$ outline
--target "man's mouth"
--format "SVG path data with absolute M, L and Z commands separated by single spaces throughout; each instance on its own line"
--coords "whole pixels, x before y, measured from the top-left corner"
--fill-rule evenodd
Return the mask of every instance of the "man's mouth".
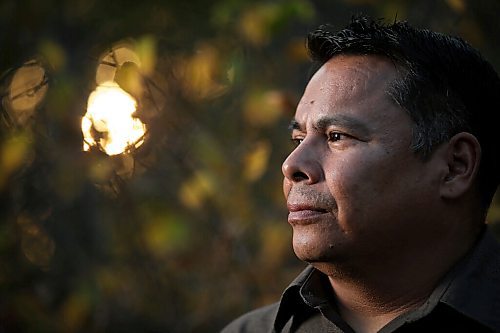
M 288 204 L 289 215 L 288 216 L 288 222 L 293 225 L 298 224 L 306 224 L 313 223 L 319 218 L 323 215 L 329 212 L 325 209 L 309 205 L 299 204 Z

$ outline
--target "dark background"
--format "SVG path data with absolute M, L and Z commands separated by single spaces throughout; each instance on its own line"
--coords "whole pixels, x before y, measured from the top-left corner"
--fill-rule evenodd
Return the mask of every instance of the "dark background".
M 281 188 L 281 163 L 291 148 L 287 125 L 308 78 L 310 64 L 303 45 L 306 32 L 327 21 L 340 28 L 346 25 L 352 13 L 362 12 L 390 20 L 407 20 L 414 25 L 461 36 L 480 49 L 496 68 L 500 69 L 500 26 L 498 22 L 500 4 L 497 0 L 399 1 L 348 1 L 306 0 L 274 1 L 223 0 L 159 1 L 36 0 L 28 1 L 0 0 L 0 109 L 0 332 L 216 332 L 234 317 L 250 309 L 276 301 L 282 291 L 304 265 L 294 257 Z M 142 64 L 118 64 L 115 79 L 127 92 L 136 93 L 134 82 L 142 87 L 137 116 L 148 126 L 144 144 L 126 154 L 110 157 L 96 149 L 83 153 L 80 121 L 86 110 L 88 96 L 96 88 L 96 70 L 104 55 L 123 46 L 137 54 Z M 13 94 L 13 78 L 24 68 L 38 67 L 44 75 L 24 74 L 19 94 Z M 498 230 L 500 208 L 496 200 L 488 216 L 494 230 Z M 25 99 L 30 106 L 14 104 Z

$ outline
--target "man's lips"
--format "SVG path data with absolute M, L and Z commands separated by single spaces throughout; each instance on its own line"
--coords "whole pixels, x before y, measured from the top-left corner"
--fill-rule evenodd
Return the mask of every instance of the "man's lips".
M 291 224 L 307 224 L 312 223 L 323 215 L 329 212 L 325 209 L 309 205 L 299 204 L 288 204 L 289 215 L 288 216 L 288 222 Z

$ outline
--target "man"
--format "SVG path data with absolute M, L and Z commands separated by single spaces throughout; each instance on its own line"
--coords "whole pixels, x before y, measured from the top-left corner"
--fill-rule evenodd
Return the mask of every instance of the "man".
M 500 332 L 500 249 L 485 224 L 486 213 L 499 182 L 496 121 L 500 108 L 500 80 L 490 65 L 464 41 L 400 23 L 386 26 L 365 17 L 357 17 L 341 32 L 332 32 L 326 26 L 309 34 L 307 46 L 313 59 L 321 65 L 307 86 L 292 122 L 292 139 L 297 145 L 283 164 L 284 190 L 289 212 L 288 221 L 293 229 L 293 247 L 297 256 L 311 265 L 285 290 L 280 302 L 247 314 L 230 324 L 223 332 Z

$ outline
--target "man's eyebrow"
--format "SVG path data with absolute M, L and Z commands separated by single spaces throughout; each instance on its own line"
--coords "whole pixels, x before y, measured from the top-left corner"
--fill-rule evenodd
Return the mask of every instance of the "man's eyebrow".
M 319 131 L 323 131 L 330 126 L 338 126 L 352 130 L 365 135 L 370 133 L 370 129 L 368 127 L 366 123 L 356 118 L 346 115 L 334 115 L 332 116 L 326 116 L 321 118 L 313 125 L 314 129 Z
M 325 131 L 328 127 L 333 125 L 353 130 L 357 132 L 362 135 L 366 135 L 370 133 L 370 130 L 366 124 L 360 120 L 356 118 L 345 115 L 333 115 L 331 116 L 325 116 L 319 119 L 313 126 L 314 129 L 321 132 Z M 298 121 L 294 119 L 292 119 L 289 126 L 289 130 L 295 130 L 304 131 L 304 129 Z
M 289 124 L 288 128 L 290 131 L 297 130 L 302 130 L 302 128 L 298 121 L 296 119 L 292 119 Z

